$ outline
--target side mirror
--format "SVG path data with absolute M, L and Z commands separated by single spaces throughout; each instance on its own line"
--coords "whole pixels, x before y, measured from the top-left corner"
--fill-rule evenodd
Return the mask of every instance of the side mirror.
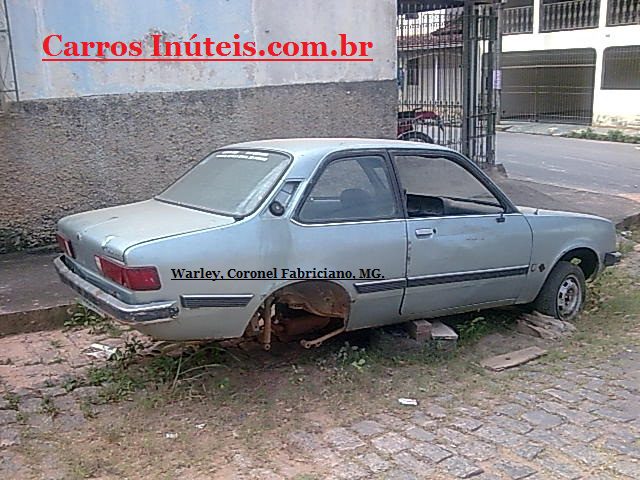
M 271 214 L 277 217 L 281 216 L 284 214 L 285 208 L 279 201 L 275 200 L 269 205 L 269 210 Z

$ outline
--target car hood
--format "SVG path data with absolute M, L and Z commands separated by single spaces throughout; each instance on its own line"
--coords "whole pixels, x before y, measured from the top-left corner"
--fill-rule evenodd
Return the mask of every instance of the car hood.
M 549 210 L 540 208 L 517 206 L 518 210 L 523 214 L 528 217 L 566 217 L 590 219 L 603 221 L 603 220 L 608 222 L 608 220 L 594 215 L 574 212 L 559 211 L 553 210 Z
M 233 218 L 166 203 L 156 200 L 149 200 L 141 202 L 75 214 L 61 219 L 58 225 L 58 231 L 71 242 L 78 260 L 90 268 L 95 262 L 92 256 L 100 254 L 123 260 L 126 249 L 141 243 L 191 232 L 223 226 L 234 222 Z

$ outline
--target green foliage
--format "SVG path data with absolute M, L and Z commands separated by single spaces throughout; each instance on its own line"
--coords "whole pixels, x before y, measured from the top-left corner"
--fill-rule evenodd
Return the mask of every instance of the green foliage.
M 104 323 L 104 319 L 95 312 L 87 308 L 80 303 L 76 303 L 69 312 L 69 318 L 64 322 L 64 326 L 70 329 L 75 328 L 84 328 L 88 327 L 93 328 L 100 326 Z
M 484 316 L 477 316 L 469 320 L 456 324 L 455 327 L 459 336 L 459 343 L 463 345 L 474 343 L 487 334 L 508 329 L 514 322 L 518 314 L 507 311 L 496 311 L 487 311 Z
M 108 334 L 113 337 L 121 336 L 122 330 L 112 322 L 90 309 L 79 303 L 76 303 L 69 311 L 69 316 L 63 325 L 68 329 L 89 328 L 91 334 Z
M 222 366 L 222 360 L 226 351 L 215 344 L 199 349 L 190 348 L 175 355 L 163 354 L 155 356 L 141 356 L 144 346 L 136 337 L 128 340 L 109 359 L 105 365 L 92 367 L 88 369 L 83 379 L 68 380 L 64 385 L 65 389 L 72 390 L 81 386 L 101 386 L 100 400 L 107 402 L 115 402 L 129 398 L 136 391 L 145 387 L 159 388 L 163 386 L 169 387 L 172 392 L 178 385 L 196 380 L 211 374 L 211 369 Z M 215 384 L 217 390 L 229 389 L 231 379 L 224 377 Z
M 40 408 L 40 412 L 47 415 L 53 417 L 57 416 L 60 412 L 59 408 L 55 404 L 53 400 L 50 396 L 46 396 L 42 398 Z
M 592 128 L 587 128 L 585 129 L 571 132 L 565 135 L 567 137 L 574 138 L 598 140 L 627 143 L 633 143 L 635 144 L 640 143 L 640 135 L 628 135 L 619 130 L 610 130 L 605 134 L 595 132 Z
M 9 410 L 19 410 L 19 398 L 16 394 L 11 392 L 7 392 L 4 396 L 4 398 L 7 402 Z
M 366 349 L 355 345 L 351 345 L 346 341 L 336 354 L 337 363 L 342 367 L 351 367 L 360 372 L 366 367 L 368 357 Z

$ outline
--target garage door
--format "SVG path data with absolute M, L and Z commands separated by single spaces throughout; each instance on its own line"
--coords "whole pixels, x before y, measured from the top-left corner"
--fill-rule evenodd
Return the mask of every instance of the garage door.
M 502 83 L 501 118 L 530 121 L 589 124 L 592 120 L 596 53 L 594 49 L 569 49 L 565 50 L 552 50 L 502 53 Z

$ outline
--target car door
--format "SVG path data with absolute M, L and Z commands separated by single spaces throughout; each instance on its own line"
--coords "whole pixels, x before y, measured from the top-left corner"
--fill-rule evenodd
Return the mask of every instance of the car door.
M 454 153 L 422 150 L 411 152 L 397 151 L 393 153 L 393 160 L 403 194 L 407 218 L 407 287 L 401 310 L 403 315 L 412 317 L 429 316 L 477 307 L 484 307 L 514 303 L 524 285 L 529 267 L 532 243 L 532 233 L 528 222 L 499 190 L 469 161 Z
M 356 329 L 398 321 L 405 282 L 406 254 L 406 231 L 399 193 L 386 151 L 356 151 L 336 153 L 324 161 L 309 183 L 294 213 L 291 240 L 297 264 L 304 269 L 326 269 L 330 271 L 352 271 L 355 277 L 346 279 L 328 279 L 342 285 L 348 292 L 352 300 L 348 328 Z

